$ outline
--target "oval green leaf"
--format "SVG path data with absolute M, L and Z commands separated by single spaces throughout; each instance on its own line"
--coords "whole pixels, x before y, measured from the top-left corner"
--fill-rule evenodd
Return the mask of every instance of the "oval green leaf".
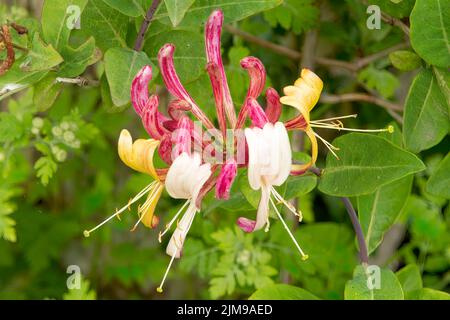
M 332 154 L 328 154 L 326 164 L 326 168 L 323 173 L 322 178 L 319 184 L 319 190 L 327 194 L 337 196 L 356 196 L 373 193 L 380 187 L 394 181 L 416 172 L 424 170 L 425 166 L 415 155 L 402 149 L 383 138 L 373 135 L 357 133 L 351 133 L 338 138 L 332 144 L 339 148 L 338 155 L 341 159 L 336 159 Z
M 105 72 L 111 91 L 112 102 L 117 106 L 121 106 L 127 104 L 130 100 L 130 90 L 132 81 L 141 68 L 146 65 L 151 65 L 151 61 L 144 52 L 138 52 L 130 49 L 112 48 L 107 51 L 105 55 Z M 155 68 L 153 68 L 153 72 L 156 72 Z
M 410 17 L 411 29 L 411 43 L 415 51 L 426 61 L 430 64 L 445 68 L 450 67 L 450 1 L 446 0 L 417 0 Z
M 428 192 L 434 195 L 450 199 L 450 153 L 448 153 L 446 157 L 441 162 L 438 167 L 435 171 L 431 176 L 427 183 L 426 187 Z
M 424 70 L 417 75 L 412 84 L 406 102 L 404 116 L 404 128 L 403 135 L 406 148 L 415 153 L 431 148 L 440 142 L 447 134 L 450 128 L 450 124 L 448 110 L 448 102 L 431 70 Z

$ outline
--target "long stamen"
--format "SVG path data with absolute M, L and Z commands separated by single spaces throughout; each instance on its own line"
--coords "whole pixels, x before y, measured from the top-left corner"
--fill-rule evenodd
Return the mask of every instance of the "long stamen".
M 329 118 L 322 119 L 309 121 L 312 123 L 317 122 L 326 122 L 334 120 L 344 119 L 351 118 L 357 118 L 357 114 L 353 114 L 349 115 L 341 116 Z
M 299 210 L 297 211 L 293 205 L 288 202 L 277 192 L 275 188 L 272 187 L 271 190 L 272 193 L 275 198 L 279 203 L 283 203 L 294 215 L 298 217 L 298 221 L 301 222 L 303 218 L 302 212 Z
M 190 202 L 192 200 L 188 199 L 174 216 L 171 221 L 167 224 L 165 229 L 162 233 L 160 232 L 158 236 L 158 240 L 161 244 L 162 240 L 162 238 L 170 229 L 172 225 L 176 220 L 181 213 Z
M 297 248 L 300 253 L 302 257 L 302 260 L 307 260 L 309 256 L 303 252 L 303 251 L 299 245 L 295 238 L 289 229 L 287 225 L 276 207 L 276 206 L 272 199 L 270 198 L 269 198 L 272 205 L 277 214 L 278 217 L 281 221 L 283 225 L 286 230 Z
M 167 276 L 175 258 L 176 254 L 174 254 L 171 259 L 164 275 L 161 283 L 159 287 L 156 289 L 158 293 L 162 293 L 163 291 L 163 286 Z
M 337 124 L 328 124 L 324 123 L 322 124 L 318 124 L 310 123 L 311 127 L 321 128 L 332 129 L 342 131 L 362 132 L 369 132 L 373 133 L 380 132 L 387 132 L 392 133 L 394 129 L 393 130 L 393 126 L 389 126 L 388 128 L 382 129 L 354 129 L 342 127 L 341 125 Z
M 129 209 L 130 205 L 131 205 L 137 201 L 143 196 L 150 190 L 152 189 L 157 181 L 154 181 L 142 190 L 122 208 L 102 222 L 93 228 L 89 230 L 85 230 L 83 233 L 85 237 L 89 237 L 91 233 L 99 228 L 108 222 L 112 219 L 118 216 L 124 211 L 128 209 Z
M 338 159 L 339 159 L 338 155 L 336 154 L 334 150 L 338 150 L 340 149 L 334 146 L 323 138 L 316 133 L 314 131 L 314 135 L 321 140 L 334 156 Z
M 137 213 L 141 215 L 140 216 L 138 220 L 130 231 L 133 232 L 134 232 L 137 227 L 146 215 L 147 214 L 147 210 L 150 206 L 154 200 L 154 197 L 162 186 L 161 184 L 157 186 L 150 191 L 151 192 L 148 198 L 141 208 L 140 206 Z

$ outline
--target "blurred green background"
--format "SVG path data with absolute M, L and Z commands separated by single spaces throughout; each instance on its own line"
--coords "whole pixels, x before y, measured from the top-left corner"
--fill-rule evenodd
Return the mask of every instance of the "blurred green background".
M 238 216 L 254 217 L 256 208 L 248 200 L 259 196 L 247 187 L 245 171 L 241 172 L 233 187 L 231 201 L 225 202 L 207 197 L 186 241 L 182 259 L 175 262 L 162 296 L 155 291 L 169 261 L 164 249 L 169 237 L 158 243 L 158 233 L 182 204 L 164 193 L 155 212 L 162 219 L 155 231 L 139 226 L 135 232 L 129 231 L 138 218 L 136 206 L 85 239 L 82 231 L 95 225 L 124 205 L 149 182 L 148 176 L 136 173 L 121 162 L 117 154 L 117 139 L 122 128 L 128 129 L 134 137 L 147 138 L 140 120 L 129 105 L 116 107 L 109 97 L 109 89 L 103 75 L 104 64 L 101 60 L 87 68 L 83 75 L 91 79 L 100 79 L 102 85 L 81 87 L 65 83 L 49 109 L 42 111 L 34 93 L 40 90 L 37 84 L 0 100 L 0 299 L 218 299 L 245 299 L 265 285 L 283 283 L 303 288 L 321 299 L 343 299 L 345 286 L 358 263 L 357 246 L 350 221 L 340 199 L 321 194 L 316 188 L 317 178 L 311 174 L 290 180 L 286 189 L 290 198 L 304 213 L 304 223 L 298 224 L 292 216 L 287 219 L 296 237 L 311 259 L 303 262 L 279 222 L 274 220 L 269 233 L 245 234 L 234 225 Z M 368 30 L 366 26 L 366 6 L 355 0 L 338 1 L 288 0 L 278 6 L 231 23 L 233 27 L 303 54 L 301 59 L 286 57 L 225 31 L 222 37 L 223 55 L 234 101 L 238 107 L 245 97 L 249 76 L 239 67 L 239 60 L 250 54 L 264 61 L 268 75 L 268 84 L 279 91 L 297 78 L 301 67 L 309 66 L 324 79 L 326 93 L 341 94 L 357 91 L 372 94 L 402 105 L 417 69 L 405 72 L 397 70 L 386 55 L 359 70 L 351 72 L 315 61 L 315 57 L 329 57 L 342 61 L 353 61 L 402 43 L 404 36 L 400 29 L 384 23 L 381 30 Z M 448 292 L 450 288 L 450 256 L 449 237 L 450 215 L 448 200 L 429 194 L 424 187 L 427 180 L 448 151 L 448 135 L 441 143 L 420 154 L 428 169 L 415 176 L 414 181 L 382 243 L 370 256 L 370 262 L 397 271 L 404 267 L 403 274 L 418 274 L 414 289 L 425 287 Z M 397 120 L 388 111 L 373 104 L 361 102 L 319 103 L 314 110 L 312 119 L 359 113 L 358 119 L 347 121 L 350 127 L 381 128 Z M 210 114 L 214 113 L 212 93 L 203 60 L 182 66 L 182 79 L 198 103 Z M 43 1 L 7 1 L 0 4 L 0 20 L 39 26 Z M 156 22 L 144 50 L 153 62 L 158 47 L 168 41 L 187 41 L 191 54 L 203 55 L 204 50 L 200 23 L 187 31 L 201 36 L 180 38 L 170 33 L 157 35 L 160 22 Z M 70 265 L 79 266 L 83 277 L 81 290 L 69 290 L 66 283 Z M 127 41 L 131 47 L 142 18 L 127 18 Z M 169 98 L 159 75 L 150 89 L 159 92 L 163 111 Z M 309 143 L 298 133 L 293 137 L 295 152 L 309 152 Z M 82 29 L 73 32 L 72 41 L 79 44 L 86 38 Z M 331 141 L 340 133 L 320 130 L 322 136 Z M 318 166 L 324 167 L 326 149 L 321 145 Z M 282 119 L 293 116 L 293 108 L 284 108 Z M 414 1 L 403 0 L 409 4 L 403 17 L 408 17 Z M 392 15 L 398 12 L 388 6 L 381 7 Z M 151 1 L 143 1 L 145 9 Z

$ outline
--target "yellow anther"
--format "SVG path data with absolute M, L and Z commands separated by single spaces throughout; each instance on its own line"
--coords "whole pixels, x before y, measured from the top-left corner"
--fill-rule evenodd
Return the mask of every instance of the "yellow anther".
M 160 287 L 159 287 L 155 290 L 159 293 L 163 293 L 163 289 Z
M 84 237 L 86 237 L 86 238 L 90 236 L 90 232 L 86 230 L 84 230 L 83 233 Z
M 395 129 L 394 130 L 394 126 L 390 125 L 389 124 L 388 128 L 387 128 L 389 133 L 394 133 Z
M 309 255 L 304 255 L 301 257 L 302 261 L 306 261 L 309 257 Z

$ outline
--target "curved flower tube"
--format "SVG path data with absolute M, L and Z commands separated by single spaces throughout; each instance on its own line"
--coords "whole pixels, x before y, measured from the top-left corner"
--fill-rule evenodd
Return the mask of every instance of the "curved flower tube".
M 220 87 L 220 90 L 214 90 L 216 100 L 220 100 L 223 101 L 223 106 L 231 127 L 234 128 L 236 124 L 236 115 L 229 88 L 221 56 L 221 34 L 224 17 L 222 11 L 216 9 L 210 16 L 205 26 L 205 46 L 208 65 L 215 65 L 220 75 L 218 78 Z M 221 116 L 218 115 L 219 121 L 222 121 Z

